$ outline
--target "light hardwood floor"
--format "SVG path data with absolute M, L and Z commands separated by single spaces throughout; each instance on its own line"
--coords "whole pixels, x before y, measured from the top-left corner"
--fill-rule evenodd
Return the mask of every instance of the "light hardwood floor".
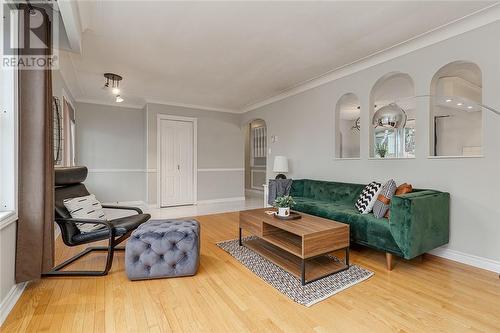
M 260 279 L 215 245 L 217 241 L 237 238 L 237 212 L 198 217 L 202 227 L 202 253 L 200 271 L 193 277 L 130 282 L 125 275 L 123 252 L 116 255 L 112 270 L 108 276 L 97 278 L 47 278 L 29 285 L 2 327 L 0 332 L 207 332 L 383 332 L 391 331 L 424 332 L 500 331 L 500 280 L 496 274 L 427 255 L 423 261 L 406 262 L 397 260 L 393 271 L 387 272 L 385 265 L 385 254 L 362 248 L 354 248 L 351 252 L 351 262 L 376 272 L 374 277 L 309 308 L 296 304 Z M 96 255 L 87 258 L 78 265 L 90 268 L 104 263 L 104 256 Z M 58 261 L 80 249 L 68 249 L 59 240 L 57 244 Z

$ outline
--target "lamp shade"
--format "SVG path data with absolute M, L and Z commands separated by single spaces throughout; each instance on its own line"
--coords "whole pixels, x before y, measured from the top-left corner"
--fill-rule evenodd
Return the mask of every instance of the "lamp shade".
M 394 103 L 390 103 L 389 105 L 384 106 L 377 110 L 373 116 L 372 123 L 374 127 L 395 128 L 393 129 L 403 128 L 405 127 L 407 118 L 406 112 L 398 105 Z
M 275 156 L 273 170 L 273 172 L 284 173 L 288 172 L 288 161 L 286 156 Z

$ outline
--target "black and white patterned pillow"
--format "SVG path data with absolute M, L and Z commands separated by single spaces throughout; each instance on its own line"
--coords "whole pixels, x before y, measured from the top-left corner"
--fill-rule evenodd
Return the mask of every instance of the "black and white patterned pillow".
M 364 188 L 358 199 L 354 205 L 361 214 L 367 214 L 371 212 L 374 204 L 382 188 L 382 184 L 377 182 L 372 182 Z
M 95 195 L 91 194 L 86 196 L 67 199 L 63 200 L 63 204 L 69 212 L 72 218 L 106 220 L 106 217 L 104 211 L 100 202 L 96 199 Z M 104 227 L 104 226 L 100 224 L 80 223 L 76 223 L 77 228 L 79 229 L 81 233 L 86 233 L 91 232 Z
M 381 191 L 377 197 L 377 199 L 373 207 L 373 213 L 376 218 L 383 218 L 389 208 L 391 199 L 393 197 L 397 187 L 395 181 L 391 179 L 383 186 Z

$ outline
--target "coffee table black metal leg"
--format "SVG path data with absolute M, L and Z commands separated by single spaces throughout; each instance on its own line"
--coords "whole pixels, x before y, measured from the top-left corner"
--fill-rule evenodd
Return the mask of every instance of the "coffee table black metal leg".
M 343 268 L 334 272 L 330 273 L 306 282 L 305 273 L 305 265 L 306 261 L 305 259 L 301 259 L 301 280 L 302 286 L 306 286 L 305 285 L 316 281 L 329 276 L 332 275 L 339 273 L 348 269 L 349 269 L 350 265 L 349 260 L 350 248 L 346 246 L 345 251 L 345 258 L 344 262 L 346 267 Z M 307 259 L 311 259 L 313 258 L 309 258 Z
M 305 286 L 306 285 L 305 270 L 305 259 L 301 259 L 301 282 L 302 286 Z
M 239 246 L 242 246 L 242 228 L 239 228 Z

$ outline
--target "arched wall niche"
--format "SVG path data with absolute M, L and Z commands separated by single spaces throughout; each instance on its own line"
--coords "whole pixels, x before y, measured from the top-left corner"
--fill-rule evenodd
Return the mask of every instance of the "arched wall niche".
M 360 158 L 360 118 L 361 112 L 359 98 L 353 93 L 347 93 L 342 95 L 337 102 L 335 112 L 335 158 Z
M 268 150 L 267 144 L 268 140 L 267 131 L 267 123 L 262 119 L 253 119 L 245 124 L 245 132 L 244 130 L 245 140 L 245 189 L 252 191 L 263 191 L 263 186 L 261 186 L 267 182 L 267 177 L 266 173 Z
M 477 64 L 467 61 L 454 61 L 440 68 L 433 77 L 430 87 L 430 95 L 434 97 L 430 99 L 430 144 L 429 151 L 431 156 L 481 156 L 483 152 L 483 133 L 482 106 L 482 71 Z
M 370 123 L 370 157 L 375 158 L 415 158 L 415 133 L 416 105 L 414 97 L 415 95 L 415 85 L 413 80 L 409 74 L 398 72 L 392 72 L 383 76 L 377 80 L 372 89 L 370 95 L 370 122 L 374 114 L 378 109 L 391 103 L 395 103 L 401 107 L 407 114 L 407 120 L 405 128 L 399 129 L 374 128 Z M 382 148 L 386 149 L 385 155 Z

